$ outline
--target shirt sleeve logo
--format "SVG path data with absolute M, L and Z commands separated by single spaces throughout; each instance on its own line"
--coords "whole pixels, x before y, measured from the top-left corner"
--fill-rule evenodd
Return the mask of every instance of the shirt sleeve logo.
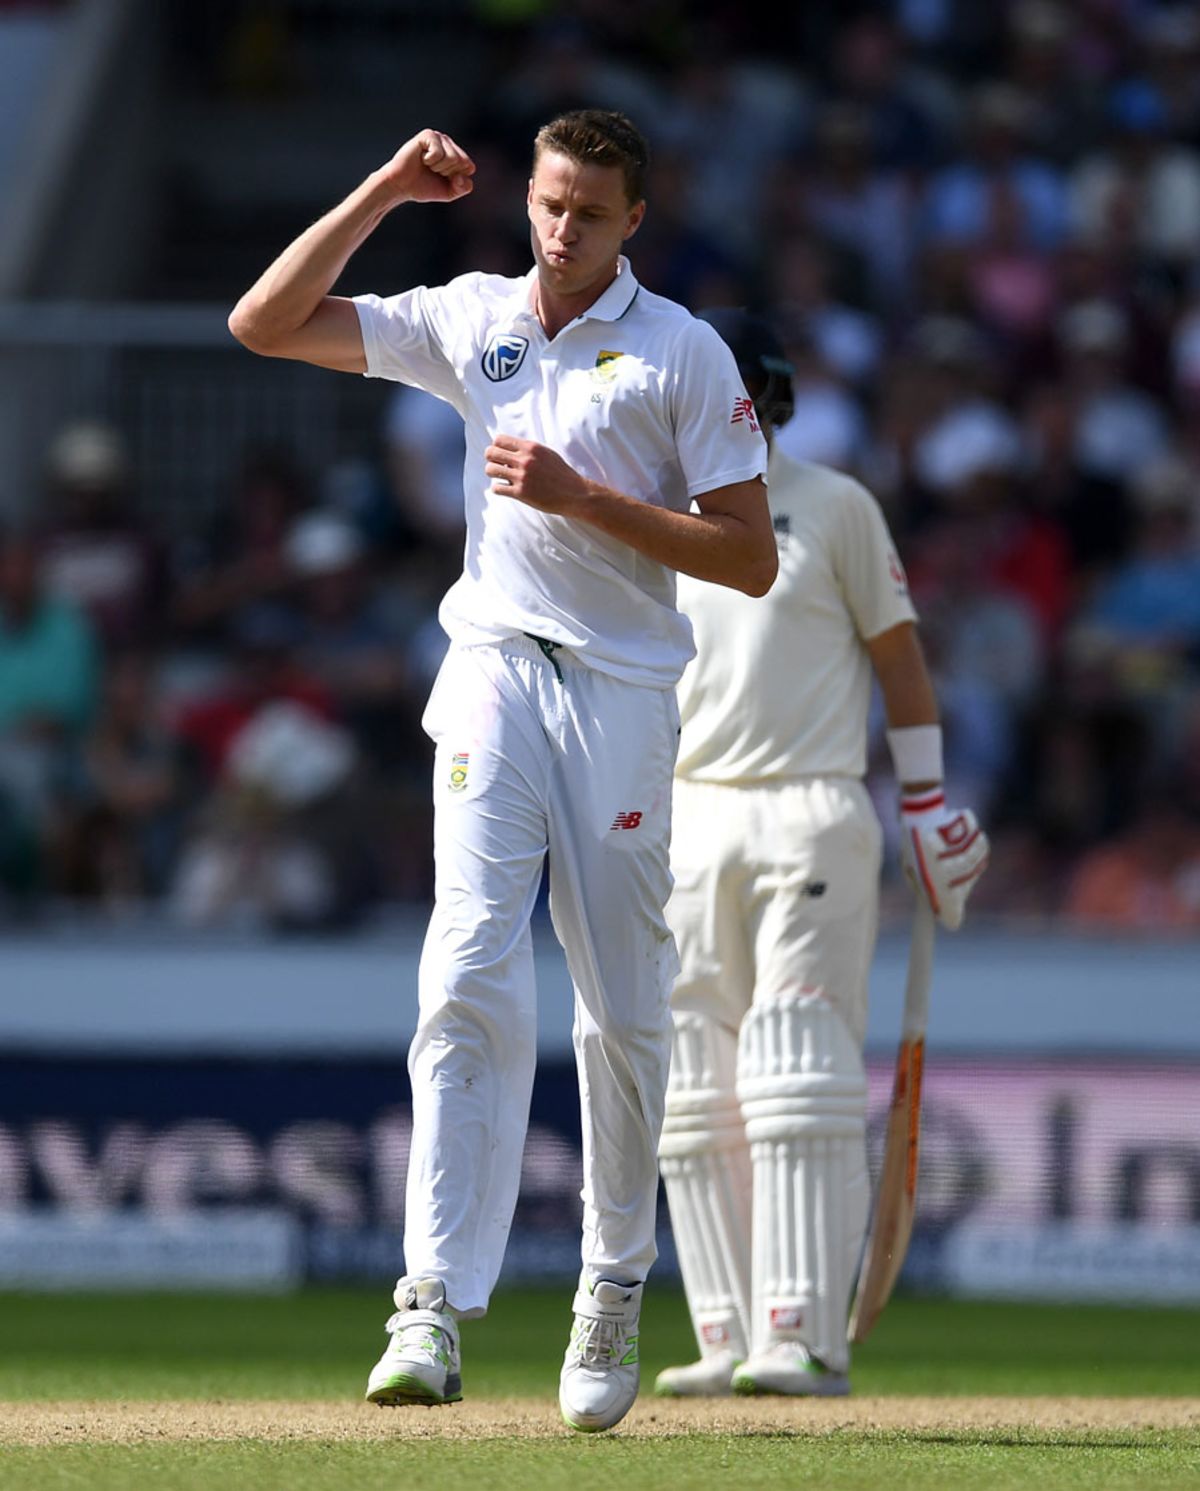
M 895 551 L 889 551 L 888 562 L 889 572 L 895 587 L 895 593 L 899 596 L 908 596 L 907 578 L 902 564 Z
M 746 423 L 750 430 L 757 433 L 759 429 L 752 398 L 747 397 L 740 397 L 734 399 L 731 424 Z
M 485 376 L 492 382 L 504 381 L 515 375 L 523 364 L 529 345 L 528 338 L 512 334 L 500 333 L 492 336 L 482 354 L 481 365 Z

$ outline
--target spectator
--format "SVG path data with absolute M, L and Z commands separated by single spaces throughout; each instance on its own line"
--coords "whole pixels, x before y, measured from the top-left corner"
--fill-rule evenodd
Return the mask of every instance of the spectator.
M 1099 645 L 1107 646 L 1131 682 L 1139 673 L 1147 682 L 1160 684 L 1186 665 L 1195 669 L 1200 659 L 1200 551 L 1197 547 L 1195 493 L 1187 469 L 1169 465 L 1149 468 L 1133 488 L 1138 504 L 1138 533 L 1134 551 L 1096 595 L 1080 619 L 1079 627 Z
M 638 262 L 645 280 L 659 287 L 660 292 L 687 305 L 739 304 L 747 298 L 745 290 L 746 271 L 736 258 L 697 218 L 690 205 L 697 188 L 694 183 L 695 165 L 691 155 L 670 148 L 658 150 L 651 161 L 647 193 L 655 205 L 654 212 L 648 215 L 638 233 Z
M 869 120 L 855 106 L 839 102 L 827 105 L 818 117 L 813 158 L 804 164 L 795 187 L 800 220 L 863 265 L 873 306 L 908 303 L 915 220 L 910 184 L 898 173 L 879 170 L 871 155 L 871 128 Z
M 1010 51 L 1005 75 L 1022 98 L 1030 145 L 1038 156 L 1062 165 L 1072 162 L 1095 134 L 1097 101 L 1079 65 L 1072 32 L 1072 12 L 1061 0 L 1019 0 L 1009 11 Z
M 1127 834 L 1086 854 L 1073 876 L 1064 908 L 1067 917 L 1090 928 L 1157 934 L 1200 930 L 1200 828 L 1193 817 L 1183 814 L 1178 798 L 1167 789 L 1153 796 Z
M 335 703 L 324 685 L 303 670 L 295 655 L 301 626 L 295 614 L 278 605 L 261 605 L 248 608 L 239 616 L 233 630 L 233 647 L 228 674 L 209 694 L 184 706 L 174 725 L 177 736 L 192 755 L 203 777 L 212 784 L 220 780 L 236 737 L 265 706 L 286 700 L 322 720 L 333 721 Z
M 1144 11 L 1136 19 L 1138 38 L 1141 44 L 1141 65 L 1139 76 L 1149 85 L 1162 108 L 1168 134 L 1174 139 L 1196 143 L 1200 130 L 1200 76 L 1196 70 L 1200 57 L 1200 21 L 1193 6 L 1185 3 L 1174 3 Z
M 1100 480 L 1123 481 L 1166 452 L 1170 430 L 1158 402 L 1134 385 L 1128 378 L 1129 322 L 1123 310 L 1112 302 L 1092 301 L 1071 306 L 1061 317 L 1058 330 L 1066 386 L 1075 406 L 1075 459 L 1082 472 Z
M 1066 538 L 1075 585 L 1073 602 L 1088 591 L 1099 575 L 1125 556 L 1132 540 L 1134 519 L 1132 502 L 1123 482 L 1084 472 L 1077 461 L 1074 405 L 1068 390 L 1058 381 L 1042 381 L 1031 388 L 1021 409 L 1027 487 L 1034 510 L 1053 518 Z
M 23 897 L 54 876 L 51 864 L 60 798 L 73 753 L 93 713 L 96 689 L 97 655 L 94 633 L 85 615 L 68 600 L 49 594 L 40 578 L 40 552 L 27 536 L 11 531 L 0 536 L 0 886 Z
M 967 244 L 980 243 L 993 228 L 992 216 L 997 200 L 1018 202 L 1022 242 L 1042 252 L 1054 249 L 1062 241 L 1067 221 L 1066 185 L 1056 167 L 1028 152 L 1029 111 L 1022 95 L 1007 83 L 990 83 L 980 86 L 970 98 L 969 138 L 963 159 L 941 170 L 931 182 L 924 206 L 924 232 L 931 240 Z
M 781 451 L 795 461 L 816 462 L 846 471 L 858 470 L 865 452 L 867 431 L 864 416 L 857 402 L 825 364 L 815 344 L 799 328 L 784 326 L 784 338 L 793 370 L 794 416 L 776 435 L 775 439 Z
M 798 140 L 806 111 L 804 98 L 794 71 L 722 58 L 712 39 L 698 36 L 691 55 L 678 70 L 670 108 L 663 113 L 658 136 L 668 151 L 686 155 L 691 159 L 689 213 L 702 232 L 736 263 L 750 263 L 759 248 L 757 228 L 774 168 Z
M 315 511 L 300 518 L 288 537 L 285 553 L 299 592 L 296 622 L 296 654 L 304 675 L 320 684 L 332 701 L 337 717 L 348 726 L 357 742 L 377 765 L 394 768 L 423 755 L 414 729 L 424 700 L 411 688 L 406 665 L 406 638 L 395 611 L 382 604 L 369 586 L 365 546 L 357 533 L 341 516 Z M 419 609 L 408 618 L 413 631 L 425 617 Z
M 811 342 L 825 366 L 850 385 L 864 385 L 875 377 L 884 351 L 884 334 L 879 319 L 840 298 L 834 290 L 833 254 L 807 234 L 799 234 L 780 243 L 770 268 L 770 298 L 774 308 L 774 320 L 783 334 L 794 339 L 801 336 Z
M 1167 109 L 1160 95 L 1147 83 L 1133 80 L 1114 88 L 1110 101 L 1111 137 L 1107 148 L 1082 160 L 1071 180 L 1071 214 L 1076 231 L 1101 242 L 1130 239 L 1141 252 L 1167 265 L 1184 266 L 1200 249 L 1200 158 L 1194 150 L 1178 145 L 1169 139 Z
M 202 816 L 199 833 L 185 849 L 171 893 L 171 908 L 177 919 L 190 926 L 232 925 L 286 931 L 341 930 L 358 920 L 378 888 L 374 872 L 372 827 L 358 790 L 355 749 L 349 734 L 298 704 L 281 700 L 264 705 L 233 738 L 221 783 Z
M 914 448 L 914 472 L 926 489 L 949 501 L 980 472 L 1014 470 L 1022 453 L 1019 428 L 994 393 L 995 372 L 987 344 L 973 327 L 962 318 L 931 316 L 917 325 L 910 339 L 911 350 L 924 364 L 930 396 L 930 417 Z
M 226 640 L 239 615 L 249 606 L 276 599 L 291 582 L 283 546 L 294 520 L 310 504 L 306 487 L 290 458 L 264 450 L 249 457 L 228 506 L 208 535 L 185 546 L 179 557 L 174 622 L 185 641 L 216 644 Z
M 968 275 L 974 305 L 979 318 L 1005 342 L 1020 344 L 1035 342 L 1047 332 L 1056 305 L 1058 289 L 1053 260 L 1030 245 L 1024 206 L 1008 181 L 992 184 L 987 215 L 988 225 L 971 259 Z
M 466 449 L 462 417 L 451 405 L 422 390 L 398 384 L 387 403 L 384 428 L 385 454 L 388 476 L 407 542 L 416 548 L 449 549 L 459 556 L 465 539 L 465 516 L 462 487 Z
M 835 44 L 834 69 L 837 97 L 860 108 L 868 125 L 873 160 L 883 170 L 923 171 L 934 165 L 942 153 L 940 139 L 949 120 L 945 97 L 932 87 L 929 80 L 921 80 L 905 67 L 901 32 L 890 18 L 875 11 L 851 19 L 838 34 Z
M 156 687 L 156 660 L 140 653 L 126 652 L 109 659 L 96 718 L 82 746 L 64 806 L 63 887 L 68 895 L 97 899 L 113 910 L 124 910 L 163 894 L 178 848 L 184 781 L 178 745 L 167 728 Z
M 49 590 L 87 612 L 101 639 L 108 645 L 127 645 L 153 635 L 160 619 L 164 595 L 164 564 L 161 549 L 142 521 L 133 514 L 128 499 L 129 464 L 124 442 L 116 430 L 97 421 L 81 421 L 67 427 L 52 441 L 48 461 L 50 511 L 42 537 L 43 575 Z

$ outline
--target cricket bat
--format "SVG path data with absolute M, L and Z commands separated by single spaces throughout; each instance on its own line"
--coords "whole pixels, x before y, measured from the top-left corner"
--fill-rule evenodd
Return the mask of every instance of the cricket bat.
M 919 1158 L 920 1112 L 925 1033 L 927 1025 L 936 918 L 924 896 L 918 898 L 914 917 L 907 972 L 901 1034 L 882 1161 L 870 1230 L 863 1258 L 849 1328 L 850 1341 L 858 1344 L 866 1339 L 888 1301 L 906 1254 L 914 1221 Z

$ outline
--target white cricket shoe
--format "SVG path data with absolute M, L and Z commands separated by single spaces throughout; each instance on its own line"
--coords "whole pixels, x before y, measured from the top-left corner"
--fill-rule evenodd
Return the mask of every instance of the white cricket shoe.
M 654 1391 L 658 1396 L 675 1397 L 712 1397 L 729 1396 L 732 1392 L 732 1376 L 741 1359 L 730 1349 L 726 1348 L 687 1365 L 663 1369 L 656 1378 Z
M 639 1385 L 639 1353 L 638 1324 L 643 1285 L 621 1285 L 606 1279 L 590 1284 L 583 1280 L 573 1300 L 574 1322 L 560 1377 L 559 1406 L 565 1424 L 583 1433 L 610 1429 L 626 1415 L 636 1398 Z
M 398 1279 L 393 1296 L 397 1309 L 385 1325 L 390 1337 L 389 1344 L 368 1378 L 366 1399 L 383 1407 L 416 1404 L 432 1406 L 461 1400 L 461 1357 L 457 1322 L 447 1308 L 443 1282 L 430 1277 Z
M 760 1352 L 752 1353 L 732 1374 L 732 1390 L 739 1395 L 846 1396 L 850 1392 L 848 1374 L 830 1369 L 797 1341 L 777 1341 Z

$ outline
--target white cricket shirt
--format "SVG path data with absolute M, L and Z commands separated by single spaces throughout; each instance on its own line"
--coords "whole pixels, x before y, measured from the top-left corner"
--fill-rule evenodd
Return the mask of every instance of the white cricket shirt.
M 682 513 L 698 494 L 764 474 L 767 452 L 731 354 L 716 332 L 682 307 L 640 287 L 622 256 L 617 277 L 591 307 L 549 340 L 530 305 L 537 269 L 518 279 L 473 272 L 438 288 L 420 287 L 389 298 L 356 296 L 368 374 L 422 387 L 458 408 L 467 428 L 464 485 L 467 534 L 463 575 L 444 597 L 438 617 L 453 642 L 465 645 L 529 632 L 570 647 L 590 666 L 631 682 L 672 688 L 693 651 L 690 623 L 675 609 L 675 572 L 585 523 L 540 511 L 492 491 L 484 470 L 484 449 L 498 433 L 536 440 L 556 451 L 580 474 L 636 499 Z
M 752 600 L 728 589 L 680 576 L 679 605 L 693 623 L 697 653 L 678 686 L 682 729 L 676 775 L 693 780 L 727 784 L 831 774 L 861 777 L 866 769 L 866 730 L 872 668 L 862 641 L 916 617 L 902 568 L 878 503 L 858 482 L 826 467 L 791 461 L 774 446 L 768 470 L 769 499 L 779 550 L 779 576 L 766 598 Z

